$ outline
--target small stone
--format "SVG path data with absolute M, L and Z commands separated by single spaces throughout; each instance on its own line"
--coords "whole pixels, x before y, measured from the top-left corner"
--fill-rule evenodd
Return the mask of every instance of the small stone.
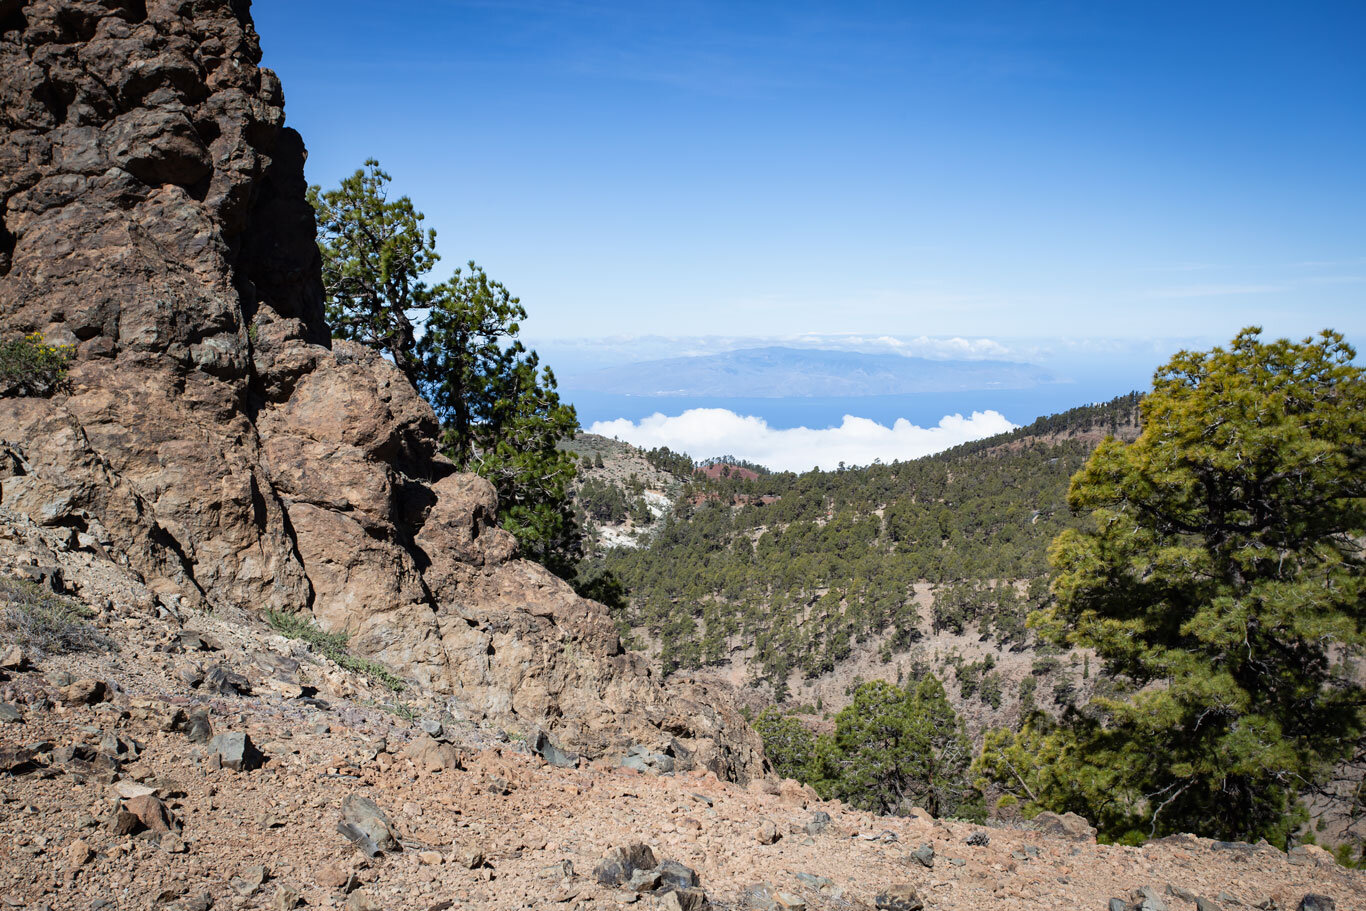
M 826 877 L 802 872 L 798 872 L 795 876 L 798 881 L 811 888 L 820 891 L 828 890 L 834 886 L 834 881 Z
M 1204 897 L 1198 896 L 1194 899 L 1196 906 L 1196 911 L 1221 911 L 1220 907 L 1216 902 Z
M 252 691 L 251 685 L 247 678 L 225 666 L 220 664 L 210 667 L 205 671 L 202 686 L 211 692 L 224 696 L 245 695 L 250 695 Z
M 1065 839 L 1095 843 L 1096 831 L 1082 816 L 1070 812 L 1059 815 L 1050 811 L 1046 811 L 1038 814 L 1033 820 L 1034 827 L 1045 834 Z
M 616 847 L 607 852 L 595 867 L 594 874 L 596 881 L 604 885 L 614 886 L 627 884 L 631 880 L 632 874 L 639 870 L 653 870 L 658 864 L 652 849 L 643 843 L 634 843 L 629 845 Z
M 23 716 L 18 706 L 8 703 L 0 703 L 0 723 L 23 723 Z
M 136 815 L 124 809 L 119 809 L 109 819 L 109 829 L 116 836 L 124 836 L 133 834 L 143 827 L 141 822 Z
M 271 911 L 292 911 L 302 905 L 302 897 L 295 889 L 282 885 L 276 891 L 271 902 Z
M 1112 897 L 1108 901 L 1107 911 L 1128 911 L 1128 903 L 1121 899 Z
M 113 790 L 118 797 L 125 800 L 154 795 L 155 789 L 137 782 L 129 780 L 122 780 L 113 784 Z
M 400 848 L 391 822 L 386 814 L 369 798 L 354 794 L 347 797 L 342 806 L 342 822 L 339 826 L 339 831 L 359 847 L 369 856 L 375 856 L 385 851 L 395 851 Z
M 550 765 L 563 768 L 575 768 L 578 764 L 578 758 L 577 754 L 564 751 L 553 744 L 545 731 L 537 730 L 530 741 L 531 750 L 539 755 Z
M 270 878 L 270 871 L 265 865 L 254 865 L 245 869 L 241 875 L 233 881 L 234 887 L 241 893 L 248 896 L 254 893 L 264 885 Z
M 14 644 L 5 649 L 0 655 L 0 668 L 7 670 L 13 670 L 17 671 L 23 669 L 27 662 L 26 656 L 22 648 L 18 645 Z
M 89 844 L 80 838 L 70 844 L 66 850 L 66 861 L 69 869 L 77 869 L 83 866 L 93 858 L 95 853 Z
M 213 729 L 207 713 L 201 710 L 190 714 L 184 728 L 187 739 L 193 743 L 208 743 L 213 736 Z
M 182 911 L 210 911 L 214 905 L 214 900 L 212 894 L 206 890 L 195 895 L 182 899 L 179 906 Z
M 776 904 L 785 911 L 806 911 L 807 906 L 804 900 L 798 896 L 785 892 L 779 892 L 774 897 Z
M 369 897 L 359 893 L 354 893 L 348 897 L 346 904 L 346 911 L 381 911 L 381 906 Z
M 436 740 L 426 733 L 407 744 L 403 752 L 422 772 L 437 772 L 445 770 L 457 770 L 462 768 L 460 753 L 456 746 Z
M 829 814 L 823 811 L 816 811 L 807 822 L 804 827 L 807 834 L 812 835 L 821 834 L 827 830 L 831 822 L 831 818 Z
M 670 891 L 662 895 L 658 903 L 658 908 L 662 911 L 702 911 L 708 905 L 705 893 L 701 889 L 689 888 Z
M 634 892 L 641 893 L 655 891 L 661 884 L 661 876 L 657 870 L 643 870 L 637 869 L 632 872 L 625 886 Z
M 777 842 L 781 836 L 777 829 L 776 825 L 770 820 L 763 820 L 755 831 L 755 836 L 758 842 L 762 845 L 771 845 Z
M 990 839 L 986 832 L 982 831 L 978 831 L 971 834 L 965 842 L 970 846 L 986 846 L 990 844 Z
M 659 873 L 662 885 L 677 888 L 691 888 L 700 886 L 700 878 L 694 870 L 674 860 L 665 860 L 656 867 L 656 872 Z
M 208 744 L 211 755 L 216 756 L 220 766 L 234 771 L 243 772 L 259 768 L 263 763 L 264 756 L 255 748 L 249 735 L 243 732 L 228 732 L 215 735 Z
M 174 827 L 174 819 L 160 799 L 151 794 L 147 794 L 123 801 L 123 809 L 137 817 L 143 826 L 153 833 L 163 833 L 172 831 Z
M 441 865 L 444 861 L 444 855 L 436 851 L 423 851 L 418 853 L 418 858 L 421 863 L 426 865 L 435 866 Z
M 1131 906 L 1134 911 L 1169 911 L 1168 906 L 1153 887 L 1145 886 L 1131 894 Z
M 895 884 L 875 896 L 875 907 L 884 911 L 922 911 L 924 903 L 919 896 L 917 890 L 911 884 Z
M 466 848 L 457 854 L 456 858 L 460 866 L 466 869 L 474 870 L 483 867 L 485 863 L 485 856 L 483 852 L 476 848 Z
M 934 868 L 935 852 L 932 844 L 926 843 L 916 849 L 910 854 L 910 858 L 918 863 L 927 869 Z
M 162 836 L 159 842 L 159 846 L 168 853 L 173 854 L 185 853 L 187 849 L 186 844 L 182 838 L 173 832 L 168 832 Z
M 341 890 L 346 886 L 352 874 L 348 871 L 338 866 L 329 866 L 319 869 L 313 877 L 318 884 L 330 889 Z
M 81 704 L 92 705 L 102 702 L 107 698 L 108 690 L 105 684 L 101 681 L 88 678 L 82 678 L 62 687 L 59 692 L 63 701 L 70 704 Z

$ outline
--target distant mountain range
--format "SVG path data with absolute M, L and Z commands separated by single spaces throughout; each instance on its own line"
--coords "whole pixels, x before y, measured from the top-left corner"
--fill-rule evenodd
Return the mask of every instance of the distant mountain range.
M 875 354 L 840 350 L 766 347 L 736 350 L 714 355 L 684 357 L 637 362 L 560 378 L 564 390 L 643 396 L 788 398 L 795 397 L 849 397 L 954 392 L 999 389 L 1025 389 L 1056 381 L 1045 370 L 1032 364 L 992 360 L 935 360 L 890 354 Z

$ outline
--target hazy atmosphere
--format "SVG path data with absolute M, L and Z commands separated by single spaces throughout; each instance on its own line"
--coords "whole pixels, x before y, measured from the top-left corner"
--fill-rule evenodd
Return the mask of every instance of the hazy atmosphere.
M 1330 325 L 1353 336 L 1366 326 L 1366 171 L 1366 64 L 1358 48 L 1366 17 L 1356 3 L 1316 3 L 1312 14 L 1279 4 L 1188 3 L 732 4 L 415 3 L 379 19 L 370 4 L 293 2 L 256 8 L 266 59 L 288 86 L 290 121 L 309 142 L 308 179 L 327 187 L 375 156 L 438 232 L 437 278 L 473 258 L 527 305 L 524 335 L 555 371 L 582 421 L 641 442 L 668 440 L 703 458 L 718 444 L 754 459 L 780 438 L 785 449 L 811 449 L 796 464 L 902 458 L 998 425 L 989 410 L 1019 423 L 1066 403 L 1096 401 L 1146 385 L 1153 369 L 1176 349 L 1227 340 L 1244 324 L 1298 337 Z M 589 368 L 771 345 L 1017 361 L 1041 366 L 1055 381 L 1035 395 L 992 399 L 992 384 L 952 400 L 863 403 L 855 389 L 845 403 L 753 402 L 750 388 L 674 401 L 640 388 L 624 403 L 580 383 Z M 896 432 L 897 417 L 928 427 L 961 412 L 955 431 Z M 845 414 L 881 423 L 880 443 L 841 425 Z M 775 431 L 804 426 L 827 433 L 782 437 Z M 768 422 L 738 424 L 717 408 Z

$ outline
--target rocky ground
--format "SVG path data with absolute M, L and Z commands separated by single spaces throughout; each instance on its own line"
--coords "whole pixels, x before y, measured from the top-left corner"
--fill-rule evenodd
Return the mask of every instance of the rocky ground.
M 1108 908 L 1109 899 L 1149 909 L 1330 908 L 1304 896 L 1319 894 L 1341 909 L 1366 907 L 1366 875 L 1338 867 L 1318 848 L 1278 849 L 1179 837 L 1137 848 L 1099 846 L 1078 821 L 1057 820 L 1050 831 L 984 827 L 927 817 L 883 818 L 822 801 L 794 782 L 728 783 L 703 770 L 664 774 L 672 761 L 656 754 L 581 760 L 559 753 L 529 732 L 510 732 L 454 718 L 416 693 L 395 694 L 258 622 L 186 610 L 176 614 L 132 586 L 100 591 L 100 577 L 86 573 L 80 599 L 94 608 L 89 630 L 107 640 L 90 651 L 54 653 L 0 646 L 0 907 L 64 909 L 350 908 L 361 909 L 698 907 L 751 908 Z M 41 580 L 45 570 L 8 555 L 9 572 Z

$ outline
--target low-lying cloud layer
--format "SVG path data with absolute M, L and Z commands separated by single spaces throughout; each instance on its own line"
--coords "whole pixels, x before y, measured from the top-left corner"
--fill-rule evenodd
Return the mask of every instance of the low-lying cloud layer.
M 728 454 L 778 470 L 804 471 L 816 467 L 833 470 L 841 461 L 850 466 L 919 458 L 969 441 L 1012 430 L 1015 426 L 997 411 L 976 412 L 966 418 L 958 414 L 944 416 L 936 427 L 921 427 L 899 418 L 890 428 L 869 419 L 846 415 L 839 426 L 822 429 L 770 427 L 763 418 L 738 415 L 727 409 L 690 409 L 675 417 L 657 413 L 638 422 L 622 419 L 594 422 L 588 432 L 619 439 L 646 448 L 664 446 L 700 459 Z

